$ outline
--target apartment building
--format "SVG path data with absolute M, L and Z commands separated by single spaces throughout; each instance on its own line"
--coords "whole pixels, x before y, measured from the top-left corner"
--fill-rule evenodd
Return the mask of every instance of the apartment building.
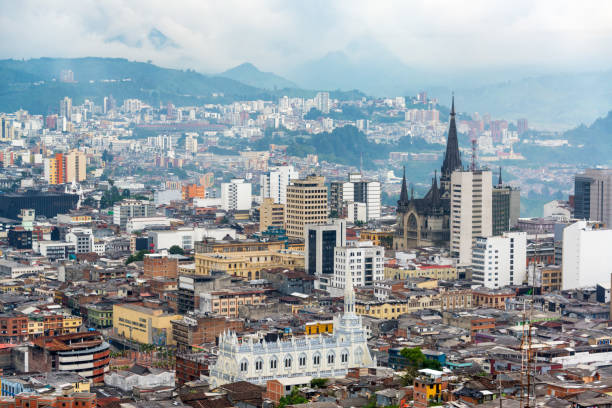
M 451 212 L 450 220 L 451 234 L 450 249 L 452 256 L 458 258 L 458 266 L 467 266 L 471 265 L 472 248 L 475 243 L 477 237 L 488 237 L 492 235 L 492 173 L 488 170 L 479 170 L 469 171 L 459 170 L 452 173 L 451 178 L 451 196 L 450 200 Z

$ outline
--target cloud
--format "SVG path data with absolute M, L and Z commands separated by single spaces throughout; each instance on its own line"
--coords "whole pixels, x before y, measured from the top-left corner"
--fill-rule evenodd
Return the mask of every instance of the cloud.
M 565 2 L 557 0 L 530 1 L 524 0 L 507 1 L 475 0 L 460 2 L 448 0 L 396 1 L 351 0 L 292 2 L 273 0 L 246 1 L 240 0 L 209 1 L 115 0 L 98 1 L 88 0 L 43 2 L 27 0 L 4 6 L 0 19 L 0 58 L 108 56 L 151 61 L 164 66 L 196 69 L 207 72 L 218 72 L 248 60 L 266 71 L 283 72 L 307 60 L 318 58 L 329 52 L 346 49 L 358 39 L 371 38 L 373 42 L 382 44 L 408 66 L 438 70 L 532 65 L 553 69 L 590 69 L 610 66 L 612 62 L 608 47 L 612 39 L 612 6 L 606 1 Z

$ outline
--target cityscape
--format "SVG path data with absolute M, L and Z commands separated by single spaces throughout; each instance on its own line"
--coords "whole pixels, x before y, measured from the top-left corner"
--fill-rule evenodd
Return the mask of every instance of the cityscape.
M 603 82 L 611 61 L 595 56 L 611 33 L 590 8 L 572 29 L 562 24 L 541 37 L 524 36 L 532 23 L 541 28 L 549 22 L 537 6 L 519 4 L 505 26 L 521 65 L 491 51 L 488 41 L 510 41 L 499 32 L 483 38 L 491 23 L 472 20 L 481 5 L 466 1 L 464 20 L 442 30 L 448 11 L 440 11 L 424 35 L 413 33 L 405 41 L 426 41 L 432 51 L 450 53 L 435 57 L 415 45 L 412 56 L 422 62 L 410 68 L 396 40 L 380 40 L 409 34 L 389 14 L 405 12 L 406 4 L 388 2 L 389 11 L 363 2 L 278 5 L 262 0 L 258 5 L 183 4 L 183 13 L 161 11 L 166 7 L 153 1 L 147 16 L 135 2 L 87 10 L 70 1 L 35 9 L 27 3 L 6 11 L 33 31 L 23 38 L 9 34 L 13 21 L 0 30 L 20 45 L 0 46 L 0 407 L 13 408 L 232 408 L 375 408 L 612 407 L 612 159 L 612 104 Z M 280 40 L 276 29 L 252 22 L 282 15 L 295 31 Z M 446 64 L 456 45 L 438 41 L 448 37 L 473 49 L 468 61 Z M 49 37 L 66 43 L 40 51 L 41 34 L 36 27 L 54 27 Z M 521 47 L 547 40 L 550 62 Z M 417 1 L 408 20 L 418 26 L 431 15 Z M 560 22 L 575 22 L 573 5 L 549 12 Z M 367 38 L 353 31 L 362 22 L 377 23 Z M 340 28 L 350 40 L 342 52 L 334 50 Z M 494 1 L 484 15 L 502 16 L 506 8 Z M 63 25 L 40 18 L 45 13 L 62 16 Z M 389 27 L 381 27 L 377 14 L 389 15 Z M 609 4 L 598 2 L 602 15 L 612 15 Z M 577 37 L 571 45 L 562 39 L 571 31 Z M 581 58 L 588 62 L 588 70 L 572 63 Z M 211 24 L 196 29 L 193 17 Z M 591 26 L 601 28 L 600 37 L 592 37 Z M 107 22 L 115 11 L 122 21 Z M 308 59 L 325 50 L 322 60 Z M 237 44 L 233 29 L 244 35 Z

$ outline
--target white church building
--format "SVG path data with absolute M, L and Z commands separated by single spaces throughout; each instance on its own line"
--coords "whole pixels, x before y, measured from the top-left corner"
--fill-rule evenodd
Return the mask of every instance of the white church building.
M 355 295 L 351 280 L 349 280 L 344 293 L 344 314 L 334 317 L 333 335 L 323 335 L 304 337 L 294 337 L 273 342 L 259 341 L 248 338 L 242 341 L 238 339 L 235 333 L 228 332 L 221 335 L 219 342 L 219 353 L 217 362 L 210 371 L 210 388 L 239 381 L 246 381 L 257 384 L 264 384 L 269 380 L 281 378 L 290 378 L 308 376 L 315 378 L 329 378 L 346 376 L 349 368 L 376 366 L 376 361 L 372 358 L 367 345 L 367 340 L 361 317 L 355 314 Z

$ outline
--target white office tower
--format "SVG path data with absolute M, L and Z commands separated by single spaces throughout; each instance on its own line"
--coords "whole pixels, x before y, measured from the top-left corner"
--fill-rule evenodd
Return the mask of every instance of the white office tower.
M 477 237 L 488 237 L 492 235 L 492 173 L 488 170 L 481 170 L 467 171 L 459 170 L 452 173 L 451 177 L 450 218 L 450 247 L 451 255 L 458 259 L 458 266 L 468 266 L 472 264 L 471 257 L 473 248 Z
M 323 113 L 327 114 L 330 110 L 330 106 L 329 93 L 327 92 L 318 92 L 315 98 L 315 104 L 317 109 Z
M 612 271 L 612 229 L 603 228 L 598 222 L 578 221 L 564 228 L 563 233 L 562 272 L 562 290 L 568 290 L 598 285 L 606 285 L 610 284 L 610 275 Z
M 75 244 L 75 251 L 77 254 L 88 253 L 93 252 L 93 244 L 94 240 L 92 230 L 91 228 L 73 228 L 70 232 L 66 234 L 66 242 L 69 242 Z
M 350 285 L 358 286 L 373 286 L 374 282 L 384 279 L 384 247 L 373 245 L 371 241 L 349 241 L 346 246 L 336 247 L 334 253 L 334 273 L 332 282 L 332 286 L 338 291 L 344 290 L 348 281 Z M 334 295 L 333 290 L 329 293 Z
M 343 212 L 344 207 L 348 204 L 353 203 L 363 203 L 366 205 L 365 212 L 366 217 L 365 222 L 381 218 L 381 185 L 379 181 L 365 180 L 361 173 L 350 173 L 347 182 L 334 182 L 330 183 L 330 202 L 331 210 L 335 212 L 340 216 Z M 355 216 L 359 217 L 359 221 L 364 221 L 358 214 L 351 212 L 349 207 L 349 220 L 354 221 Z M 353 211 L 358 208 L 352 207 Z
M 372 358 L 367 343 L 366 333 L 363 327 L 362 318 L 355 313 L 355 296 L 353 288 L 349 283 L 344 292 L 344 313 L 333 318 L 333 334 L 302 337 L 291 337 L 268 342 L 257 334 L 239 339 L 234 332 L 225 332 L 220 335 L 218 359 L 210 371 L 209 383 L 213 389 L 225 384 L 243 381 L 265 385 L 267 381 L 275 379 L 285 379 L 309 377 L 316 378 L 344 378 L 350 368 L 364 368 L 376 365 L 376 360 Z
M 272 198 L 276 204 L 286 204 L 287 192 L 287 187 L 290 183 L 290 180 L 299 179 L 299 173 L 290 165 L 286 165 L 280 166 L 271 167 L 269 172 L 266 174 L 262 174 L 260 178 L 260 192 L 262 203 L 264 198 Z
M 526 281 L 526 244 L 527 236 L 525 232 L 506 232 L 502 236 L 486 237 L 477 237 L 472 254 L 472 279 L 476 282 L 488 288 L 495 289 L 510 285 L 519 285 Z
M 226 211 L 233 211 L 250 210 L 252 202 L 251 189 L 251 183 L 246 183 L 244 179 L 233 179 L 228 183 L 222 183 L 221 187 L 222 201 L 222 208 Z

